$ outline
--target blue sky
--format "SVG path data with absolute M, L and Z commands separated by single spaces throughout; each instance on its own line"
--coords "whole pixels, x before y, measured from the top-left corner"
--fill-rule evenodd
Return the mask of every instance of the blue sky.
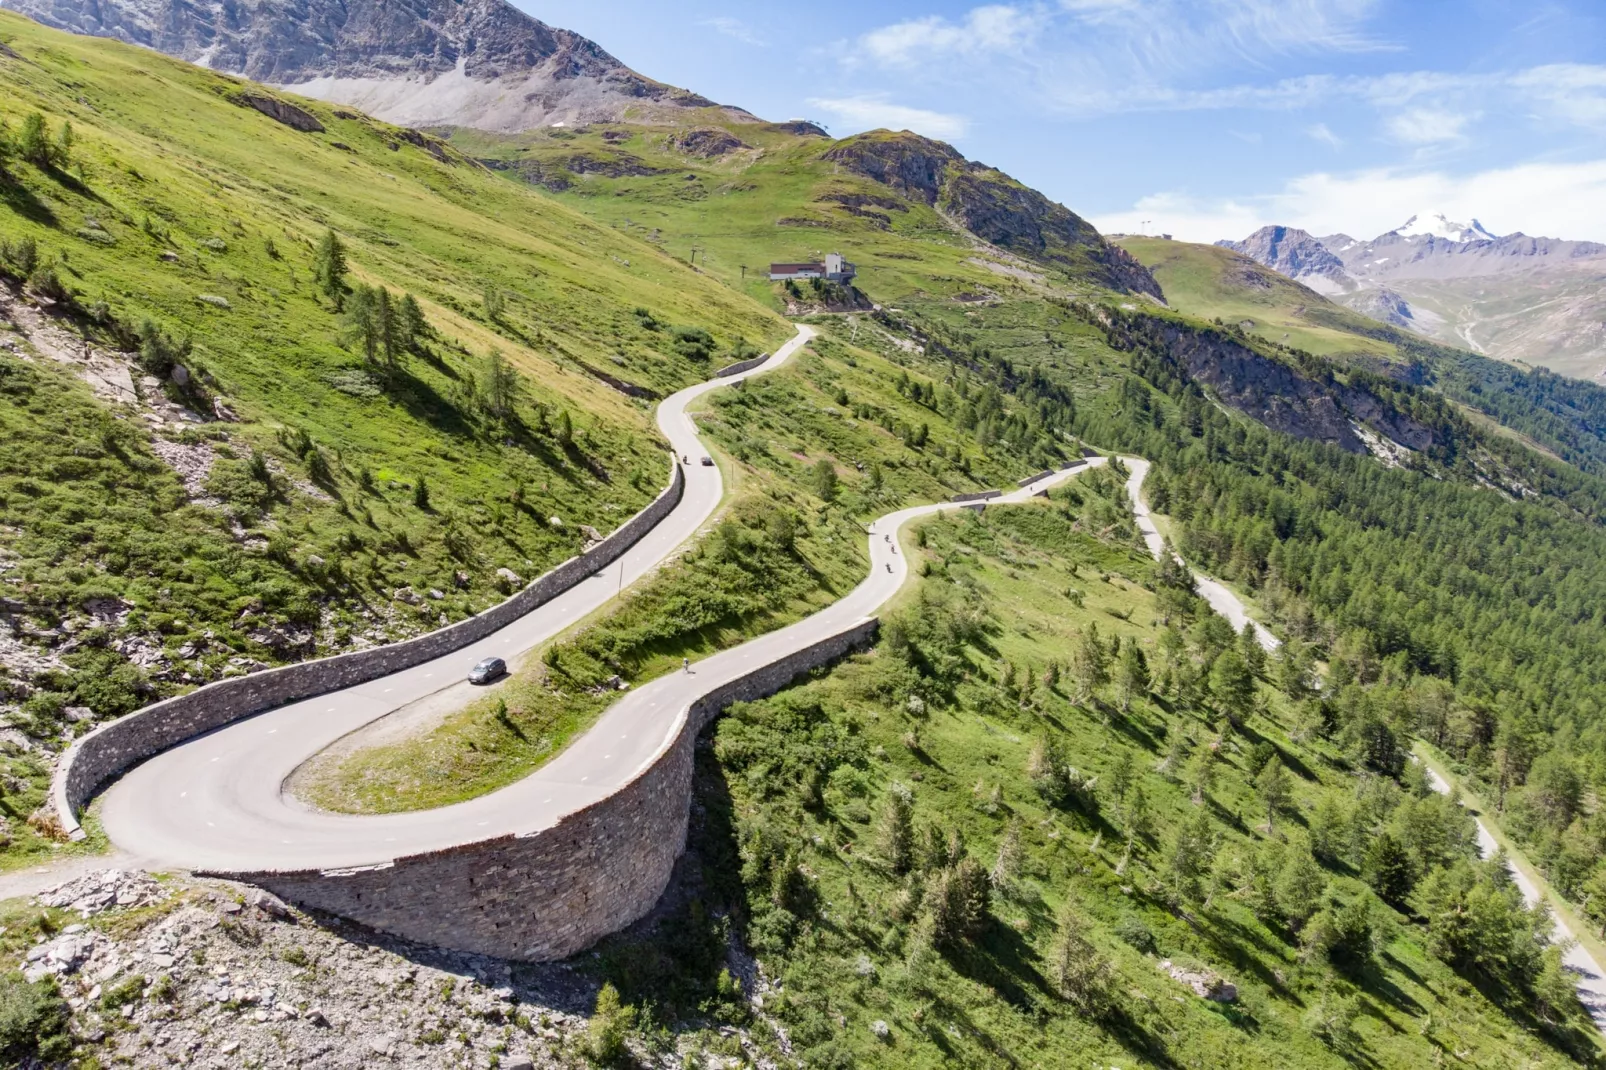
M 1270 221 L 1368 238 L 1399 225 L 1420 209 L 1479 219 L 1491 230 L 1606 241 L 1606 0 L 1033 0 L 985 4 L 914 0 L 861 4 L 730 5 L 629 0 L 514 0 L 537 18 L 584 33 L 640 72 L 774 119 L 812 117 L 840 136 L 877 127 L 908 128 L 942 139 L 1040 189 L 1108 231 L 1170 232 L 1195 241 L 1240 236 Z

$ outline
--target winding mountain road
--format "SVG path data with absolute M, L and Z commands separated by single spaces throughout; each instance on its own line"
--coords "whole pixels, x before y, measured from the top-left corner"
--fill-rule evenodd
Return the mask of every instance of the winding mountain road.
M 725 490 L 719 467 L 699 464 L 704 450 L 688 412 L 690 405 L 708 392 L 781 367 L 816 335 L 814 329 L 799 325 L 796 336 L 755 369 L 688 387 L 660 403 L 656 423 L 678 458 L 686 458 L 684 495 L 674 509 L 615 563 L 503 629 L 464 649 L 384 678 L 292 704 L 235 723 L 164 752 L 129 771 L 103 794 L 102 823 L 113 844 L 144 861 L 187 869 L 353 866 L 547 823 L 546 815 L 567 812 L 576 800 L 594 797 L 608 770 L 632 765 L 655 745 L 641 725 L 619 732 L 630 737 L 595 754 L 583 739 L 547 770 L 557 779 L 499 793 L 471 803 L 429 812 L 370 817 L 314 813 L 283 792 L 284 780 L 304 762 L 349 733 L 462 680 L 473 663 L 493 654 L 511 661 L 590 615 L 627 586 L 653 571 L 699 531 L 719 506 Z
M 684 500 L 656 527 L 613 566 L 467 649 L 375 681 L 288 705 L 193 739 L 135 767 L 106 791 L 102 811 L 104 829 L 119 849 L 161 865 L 204 871 L 352 869 L 509 834 L 522 835 L 552 827 L 565 817 L 613 793 L 654 762 L 678 730 L 678 718 L 691 702 L 720 685 L 866 619 L 894 595 L 907 579 L 907 560 L 897 547 L 897 530 L 914 517 L 965 507 L 950 503 L 913 507 L 882 517 L 870 529 L 871 574 L 841 600 L 803 621 L 699 662 L 687 673 L 673 673 L 625 695 L 605 712 L 594 727 L 545 766 L 515 784 L 473 800 L 432 810 L 383 815 L 348 815 L 311 810 L 284 790 L 294 770 L 344 736 L 460 680 L 469 666 L 486 655 L 517 656 L 560 632 L 607 602 L 619 587 L 651 571 L 694 535 L 718 507 L 724 490 L 719 468 L 697 463 L 704 450 L 686 409 L 706 391 L 781 366 L 814 333 L 804 326 L 797 337 L 759 368 L 684 390 L 662 403 L 657 422 L 679 456 L 690 458 Z M 1020 502 L 1104 460 L 1100 457 L 1046 477 L 995 500 L 993 504 Z
M 685 712 L 696 700 L 723 685 L 866 620 L 896 595 L 908 578 L 908 562 L 898 543 L 902 527 L 917 517 L 979 505 L 944 503 L 906 508 L 878 519 L 869 528 L 870 575 L 843 598 L 802 621 L 700 661 L 687 672 L 665 675 L 622 697 L 582 736 L 548 764 L 515 784 L 473 800 L 432 810 L 385 815 L 346 815 L 311 810 L 285 790 L 297 768 L 348 734 L 460 681 L 466 667 L 485 656 L 517 657 L 568 628 L 608 602 L 621 587 L 650 573 L 697 533 L 723 500 L 720 468 L 699 464 L 704 451 L 687 408 L 712 389 L 779 368 L 814 336 L 810 327 L 798 327 L 798 335 L 760 366 L 680 391 L 659 406 L 658 426 L 685 464 L 686 488 L 681 502 L 619 561 L 477 644 L 381 679 L 282 707 L 196 738 L 138 765 L 106 791 L 101 817 L 107 834 L 120 850 L 149 866 L 203 870 L 352 870 L 383 865 L 399 857 L 540 831 L 621 789 L 658 760 L 680 731 Z M 1589 953 L 1574 943 L 1565 956 L 1590 1015 L 1606 1030 L 1606 976 Z M 1239 631 L 1248 623 L 1268 651 L 1280 645 L 1228 588 L 1195 571 L 1198 592 Z M 1157 561 L 1168 551 L 1141 493 L 1151 464 L 1126 456 L 1127 489 L 1143 539 Z M 988 506 L 1025 502 L 1071 477 L 1108 462 L 1096 456 L 988 502 Z M 1540 892 L 1522 870 L 1512 867 L 1526 900 L 1537 902 Z M 1494 851 L 1494 841 L 1480 819 L 1479 846 L 1486 856 Z M 1558 939 L 1571 937 L 1558 920 Z M 1434 772 L 1435 788 L 1448 788 Z

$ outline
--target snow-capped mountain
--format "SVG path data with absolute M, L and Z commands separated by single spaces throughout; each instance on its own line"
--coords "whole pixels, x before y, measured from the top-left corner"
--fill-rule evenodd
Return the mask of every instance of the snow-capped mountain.
M 1405 238 L 1420 237 L 1434 237 L 1462 243 L 1467 242 L 1496 240 L 1496 236 L 1487 231 L 1475 217 L 1469 225 L 1451 221 L 1443 212 L 1423 212 L 1412 216 L 1405 224 L 1391 232 Z
M 1340 234 L 1319 237 L 1288 227 L 1265 227 L 1242 242 L 1219 242 L 1366 315 L 1476 352 L 1548 367 L 1578 377 L 1606 379 L 1606 244 L 1527 236 L 1519 232 L 1497 236 L 1475 219 L 1469 224 L 1458 223 L 1443 212 L 1428 211 L 1369 241 Z

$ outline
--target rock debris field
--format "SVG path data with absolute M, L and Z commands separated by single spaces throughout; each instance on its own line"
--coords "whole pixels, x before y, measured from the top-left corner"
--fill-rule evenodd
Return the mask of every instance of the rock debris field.
M 364 1068 L 400 1065 L 513 1069 L 583 1065 L 582 1048 L 598 985 L 567 965 L 530 966 L 417 946 L 296 910 L 266 892 L 221 882 L 169 883 L 139 872 L 107 870 L 78 877 L 37 897 L 36 904 L 79 916 L 34 944 L 18 964 L 30 982 L 53 977 L 73 1009 L 73 1029 L 79 1039 L 99 1046 L 102 1064 L 131 1066 Z M 641 1065 L 680 1066 L 681 1056 L 641 1054 Z M 720 1056 L 702 1056 L 705 1067 L 727 1064 Z M 742 1034 L 733 1038 L 766 1066 Z

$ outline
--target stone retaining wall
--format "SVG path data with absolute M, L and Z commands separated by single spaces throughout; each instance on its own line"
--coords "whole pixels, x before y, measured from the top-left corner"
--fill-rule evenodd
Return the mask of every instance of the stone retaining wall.
M 986 502 L 1002 497 L 1002 490 L 988 490 L 986 491 L 957 495 L 951 498 L 951 502 L 959 504 L 975 502 Z
M 721 369 L 714 373 L 716 378 L 724 378 L 739 374 L 757 367 L 769 359 L 769 353 L 752 359 L 736 363 Z
M 692 791 L 693 753 L 698 733 L 732 703 L 773 695 L 799 676 L 873 643 L 879 623 L 873 618 L 714 689 L 679 714 L 678 726 L 655 757 L 635 778 L 612 795 L 562 819 L 556 826 L 524 836 L 510 835 L 435 852 L 400 858 L 387 864 L 347 871 L 243 872 L 201 874 L 256 884 L 305 907 L 326 911 L 410 940 L 458 950 L 526 961 L 546 961 L 568 957 L 645 916 L 658 901 L 685 846 Z
M 76 815 L 100 786 L 139 762 L 206 732 L 288 703 L 373 680 L 459 650 L 492 634 L 612 563 L 678 505 L 684 491 L 684 474 L 675 463 L 669 487 L 651 504 L 590 550 L 557 566 L 505 601 L 469 619 L 404 642 L 268 670 L 207 685 L 188 694 L 157 703 L 99 727 L 73 744 L 60 760 L 52 786 L 52 802 L 60 822 L 74 839 L 83 837 Z
M 1051 477 L 1056 473 L 1052 470 L 1047 470 L 1031 476 L 1018 480 L 1017 485 L 1021 487 L 1026 487 L 1033 483 Z

